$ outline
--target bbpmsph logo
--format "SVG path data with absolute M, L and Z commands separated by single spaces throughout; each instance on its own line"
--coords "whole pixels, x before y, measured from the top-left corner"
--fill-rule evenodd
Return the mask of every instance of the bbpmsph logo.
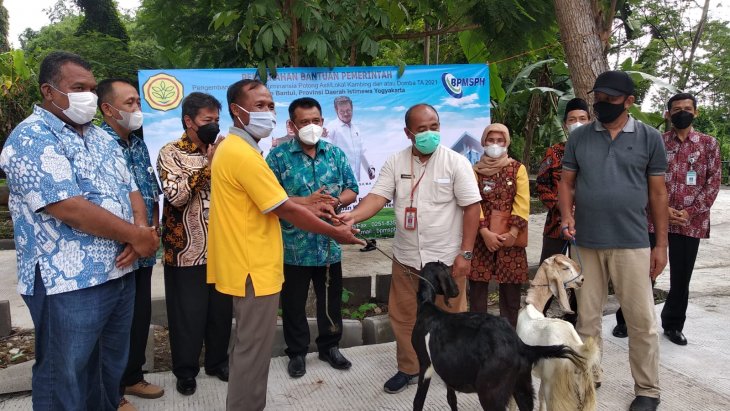
M 442 81 L 443 85 L 448 93 L 455 98 L 461 98 L 463 95 L 463 91 L 461 85 L 453 75 L 449 73 L 443 73 L 442 76 Z
M 148 79 L 143 86 L 144 97 L 151 108 L 161 111 L 166 111 L 174 109 L 179 105 L 183 97 L 183 85 L 173 76 L 164 73 L 160 73 L 153 76 Z

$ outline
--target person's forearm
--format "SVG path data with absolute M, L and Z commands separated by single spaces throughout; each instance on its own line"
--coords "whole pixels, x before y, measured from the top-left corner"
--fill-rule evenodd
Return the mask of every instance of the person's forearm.
M 384 197 L 374 194 L 368 194 L 365 198 L 360 201 L 358 205 L 350 214 L 354 219 L 354 223 L 358 223 L 368 219 L 375 215 L 380 210 L 384 207 L 388 200 Z
M 463 216 L 463 230 L 461 246 L 461 250 L 466 251 L 473 251 L 478 229 L 479 229 L 480 211 L 481 209 L 479 201 L 463 208 L 464 215 Z
M 146 208 L 143 197 L 139 191 L 134 191 L 129 194 L 130 201 L 132 209 L 133 217 L 134 224 L 141 226 L 148 226 L 148 218 Z
M 118 217 L 107 210 L 90 202 L 82 197 L 78 196 L 45 206 L 45 211 L 52 216 L 75 229 L 88 234 L 117 241 L 123 243 L 130 242 L 138 233 L 138 227 Z
M 333 226 L 323 221 L 316 216 L 305 207 L 292 201 L 285 201 L 285 202 L 272 211 L 280 218 L 285 220 L 292 224 L 298 228 L 310 232 L 330 236 L 332 236 L 337 233 Z
M 349 189 L 345 189 L 339 196 L 339 200 L 342 206 L 347 206 L 353 203 L 356 199 L 357 195 L 354 191 Z
M 575 173 L 569 176 L 564 172 L 558 187 L 558 205 L 561 216 L 571 216 L 574 203 L 574 195 Z
M 649 205 L 655 230 L 656 246 L 667 247 L 668 245 L 668 211 L 667 194 L 665 189 L 654 189 L 650 191 L 649 201 Z M 662 188 L 664 188 L 664 185 L 662 181 Z

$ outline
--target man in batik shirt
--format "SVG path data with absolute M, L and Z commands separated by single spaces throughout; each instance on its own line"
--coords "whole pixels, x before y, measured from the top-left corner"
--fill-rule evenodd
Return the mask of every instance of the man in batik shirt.
M 348 369 L 352 364 L 339 352 L 338 345 L 342 335 L 341 303 L 342 283 L 341 250 L 337 242 L 326 236 L 304 231 L 283 220 L 281 221 L 284 243 L 284 282 L 281 294 L 283 330 L 289 358 L 288 373 L 293 378 L 302 377 L 306 371 L 305 361 L 310 339 L 305 308 L 310 281 L 313 285 L 317 298 L 317 319 L 319 334 L 316 340 L 320 358 L 336 369 Z M 304 205 L 328 201 L 336 210 L 355 201 L 358 191 L 358 185 L 347 158 L 340 148 L 320 139 L 323 133 L 320 103 L 311 98 L 300 98 L 292 102 L 289 107 L 290 119 L 288 125 L 295 138 L 280 145 L 271 151 L 267 158 L 267 162 L 291 200 Z
M 161 192 L 150 159 L 146 144 L 135 132 L 141 128 L 143 120 L 140 104 L 140 97 L 136 89 L 127 79 L 105 79 L 97 85 L 98 106 L 105 120 L 100 127 L 116 140 L 124 155 L 127 166 L 137 185 L 144 201 L 146 213 L 146 225 L 159 229 L 159 212 L 158 203 Z M 129 356 L 126 369 L 122 379 L 121 395 L 132 395 L 144 398 L 159 398 L 165 393 L 160 386 L 144 381 L 142 367 L 146 363 L 145 353 L 151 317 L 151 279 L 153 267 L 156 262 L 156 256 L 138 259 L 135 266 L 135 300 L 130 339 Z M 118 409 L 125 411 L 134 409 L 123 396 Z

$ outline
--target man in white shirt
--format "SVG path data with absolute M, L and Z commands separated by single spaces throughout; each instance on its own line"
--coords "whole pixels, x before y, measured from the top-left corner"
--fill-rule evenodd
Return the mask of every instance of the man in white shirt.
M 375 168 L 371 167 L 364 154 L 362 137 L 358 127 L 352 123 L 353 107 L 351 99 L 346 96 L 340 96 L 334 99 L 334 105 L 338 119 L 331 122 L 326 125 L 327 133 L 323 138 L 328 138 L 335 145 L 341 148 L 346 155 L 357 181 L 361 181 L 360 174 L 361 168 L 364 168 L 367 173 L 370 180 L 375 179 Z
M 471 267 L 472 252 L 479 224 L 481 198 L 471 165 L 465 157 L 440 144 L 440 126 L 438 112 L 428 104 L 418 104 L 406 111 L 404 132 L 413 145 L 390 156 L 381 169 L 374 187 L 355 209 L 340 216 L 343 222 L 350 224 L 367 220 L 383 208 L 388 202 L 393 201 L 396 223 L 391 284 L 389 296 L 389 315 L 396 340 L 398 372 L 385 383 L 384 390 L 389 393 L 396 393 L 417 382 L 418 360 L 411 342 L 411 336 L 416 319 L 418 279 L 410 273 L 418 274 L 425 263 L 440 261 L 450 266 L 459 288 L 459 297 L 450 301 L 451 308 L 444 307 L 442 295 L 437 297 L 437 306 L 451 312 L 466 312 L 466 277 Z

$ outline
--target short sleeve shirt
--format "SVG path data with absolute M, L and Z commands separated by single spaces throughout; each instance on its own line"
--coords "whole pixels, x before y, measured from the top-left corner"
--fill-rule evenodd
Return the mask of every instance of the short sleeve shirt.
M 647 212 L 648 200 L 648 176 L 664 176 L 667 164 L 664 146 L 660 133 L 655 129 L 629 117 L 628 122 L 613 141 L 608 131 L 597 121 L 575 130 L 567 142 L 563 162 L 563 170 L 576 171 L 575 200 L 576 242 L 579 246 L 598 249 L 619 248 L 649 248 Z
M 463 229 L 463 207 L 480 202 L 481 197 L 471 165 L 465 157 L 448 148 L 440 145 L 425 164 L 421 163 L 418 157 L 413 155 L 411 146 L 390 156 L 381 169 L 377 180 L 370 193 L 393 201 L 396 223 L 396 231 L 393 246 L 394 257 L 400 262 L 414 268 L 419 269 L 428 262 L 441 261 L 450 266 L 460 251 Z M 404 229 L 405 211 L 406 207 L 415 207 L 417 211 L 417 230 L 408 230 Z M 412 190 L 420 178 L 420 183 Z M 411 203 L 411 192 L 414 198 Z
M 298 197 L 306 197 L 325 186 L 325 193 L 338 198 L 346 188 L 358 193 L 358 185 L 344 152 L 339 148 L 327 142 L 320 140 L 317 145 L 314 159 L 304 153 L 299 143 L 295 140 L 291 140 L 272 150 L 267 157 L 266 161 L 289 196 Z M 341 258 L 341 249 L 338 243 L 327 236 L 316 234 L 297 228 L 289 222 L 281 221 L 284 243 L 284 262 L 291 265 L 308 266 L 320 266 L 340 262 Z
M 338 119 L 327 124 L 328 136 L 332 143 L 342 149 L 346 156 L 357 180 L 359 181 L 361 172 L 363 151 L 363 140 L 358 126 L 354 123 L 347 124 Z
M 228 136 L 218 145 L 212 164 L 212 192 L 210 214 L 207 283 L 214 283 L 217 290 L 223 293 L 240 297 L 245 296 L 246 280 L 250 275 L 256 296 L 271 295 L 280 292 L 283 281 L 283 251 L 281 227 L 278 218 L 272 211 L 289 198 L 264 159 L 256 142 L 243 130 L 231 127 Z
M 35 106 L 32 114 L 16 127 L 9 136 L 0 157 L 0 165 L 6 173 L 10 193 L 9 206 L 14 225 L 18 270 L 18 292 L 24 295 L 32 295 L 34 289 L 35 265 L 39 265 L 41 276 L 48 295 L 57 294 L 91 287 L 122 276 L 133 268 L 117 268 L 114 261 L 125 246 L 121 243 L 80 232 L 48 214 L 44 209 L 48 205 L 79 196 L 105 209 L 121 219 L 131 223 L 133 219 L 129 194 L 137 189 L 118 144 L 103 130 L 93 125 L 85 127 L 83 135 L 43 108 Z
M 135 181 L 144 200 L 147 216 L 147 225 L 153 226 L 154 221 L 160 218 L 158 215 L 153 215 L 154 207 L 158 202 L 161 194 L 161 190 L 152 166 L 148 149 L 144 141 L 132 132 L 129 136 L 129 142 L 122 139 L 114 130 L 114 129 L 105 122 L 100 127 L 116 140 L 120 147 L 126 161 L 127 166 Z M 139 267 L 147 267 L 154 266 L 156 262 L 156 256 L 145 258 L 140 258 L 137 262 Z

